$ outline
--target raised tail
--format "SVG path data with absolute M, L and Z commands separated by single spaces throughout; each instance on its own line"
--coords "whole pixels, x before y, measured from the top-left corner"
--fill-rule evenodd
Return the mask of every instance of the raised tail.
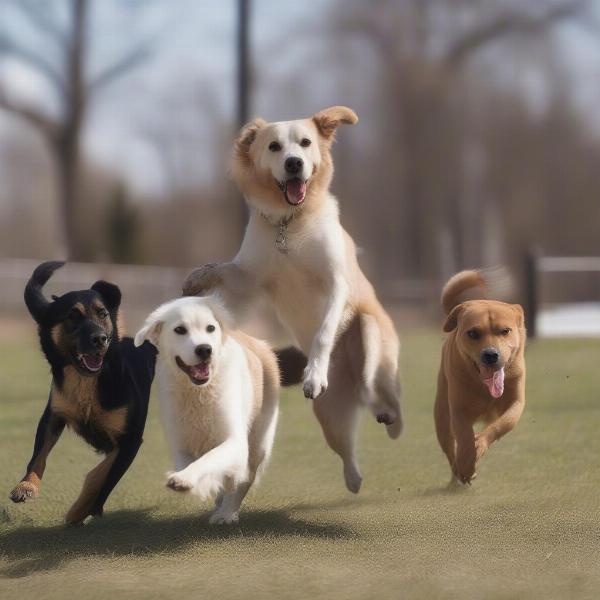
M 65 264 L 64 261 L 49 261 L 41 264 L 35 269 L 25 288 L 24 295 L 25 303 L 31 315 L 38 324 L 42 322 L 47 309 L 50 304 L 43 294 L 42 289 L 54 272 Z
M 472 270 L 464 270 L 451 277 L 443 288 L 441 298 L 442 305 L 446 314 L 450 313 L 452 309 L 466 299 L 482 298 L 486 298 L 488 294 L 488 289 L 485 279 L 480 271 Z

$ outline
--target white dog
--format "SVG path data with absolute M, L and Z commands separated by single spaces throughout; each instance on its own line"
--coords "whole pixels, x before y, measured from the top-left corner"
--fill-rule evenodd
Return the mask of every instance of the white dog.
M 184 294 L 189 295 L 218 291 L 237 320 L 241 320 L 249 307 L 255 305 L 261 293 L 266 295 L 308 359 L 303 382 L 305 396 L 314 400 L 313 408 L 329 445 L 343 459 L 345 480 L 349 491 L 358 492 L 362 481 L 355 456 L 355 433 L 358 410 L 361 405 L 369 407 L 379 423 L 385 423 L 389 437 L 398 438 L 402 428 L 398 371 L 399 342 L 393 323 L 379 302 L 372 287 L 358 265 L 354 243 L 340 223 L 338 203 L 329 191 L 334 168 L 330 150 L 337 127 L 343 123 L 355 123 L 358 117 L 350 108 L 337 106 L 324 110 L 307 119 L 270 123 L 257 119 L 242 129 L 234 150 L 232 174 L 250 206 L 250 218 L 240 250 L 232 262 L 202 267 L 190 274 L 183 287 Z
M 175 462 L 176 472 L 168 473 L 167 486 L 176 491 L 191 491 L 203 498 L 216 497 L 216 508 L 210 518 L 210 523 L 230 523 L 238 521 L 238 511 L 247 492 L 268 461 L 271 452 L 278 416 L 279 374 L 276 357 L 266 343 L 229 328 L 227 315 L 217 298 L 181 298 L 162 305 L 151 314 L 135 337 L 135 344 L 140 345 L 147 339 L 159 349 L 157 364 L 157 379 L 162 416 Z

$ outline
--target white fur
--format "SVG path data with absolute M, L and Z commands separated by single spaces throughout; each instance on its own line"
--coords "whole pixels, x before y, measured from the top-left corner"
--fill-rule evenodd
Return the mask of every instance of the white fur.
M 385 423 L 388 435 L 395 439 L 400 435 L 402 428 L 398 366 L 399 341 L 393 323 L 377 299 L 374 290 L 359 267 L 353 242 L 340 223 L 338 202 L 330 192 L 320 187 L 301 207 L 290 207 L 282 196 L 280 205 L 273 201 L 273 196 L 253 197 L 249 193 L 260 194 L 260 186 L 248 186 L 247 201 L 250 207 L 250 218 L 239 252 L 231 262 L 199 269 L 190 275 L 184 287 L 190 293 L 218 291 L 237 323 L 242 323 L 264 293 L 297 344 L 309 358 L 302 383 L 305 396 L 314 400 L 313 409 L 320 422 L 329 445 L 343 460 L 347 488 L 356 493 L 362 484 L 355 453 L 355 435 L 359 406 L 367 406 L 379 422 Z M 297 155 L 303 159 L 305 171 L 302 175 L 310 189 L 313 170 L 329 169 L 330 161 L 321 153 L 329 150 L 327 144 L 319 146 L 317 129 L 311 119 L 281 123 L 260 123 L 248 153 L 254 162 L 253 170 L 244 170 L 248 158 L 237 157 L 241 184 L 258 172 L 263 177 L 265 172 L 278 181 L 285 179 L 284 164 L 286 156 Z M 287 250 L 284 254 L 275 242 L 282 217 L 286 224 L 285 238 Z M 355 122 L 348 109 L 338 107 L 328 111 L 332 119 L 338 119 L 341 112 L 346 120 L 338 122 Z M 283 147 L 277 152 L 268 151 L 273 140 Z M 302 147 L 299 142 L 305 136 L 313 141 L 309 147 Z
M 268 461 L 272 446 L 277 419 L 277 404 L 267 417 L 268 422 L 262 437 L 258 441 L 260 460 L 249 461 L 249 436 L 255 426 L 257 402 L 259 410 L 270 403 L 255 397 L 257 389 L 264 389 L 253 378 L 244 348 L 225 328 L 223 320 L 224 312 L 219 302 L 214 298 L 181 298 L 162 305 L 151 314 L 134 339 L 137 346 L 147 338 L 158 348 L 157 381 L 161 414 L 176 470 L 167 474 L 167 486 L 179 491 L 190 491 L 203 499 L 217 498 L 217 508 L 210 522 L 229 523 L 237 521 L 239 508 L 244 497 L 255 478 L 257 469 Z M 203 385 L 195 385 L 175 361 L 176 355 L 189 365 L 197 363 L 194 351 L 195 346 L 209 343 L 213 348 L 209 381 Z M 185 327 L 188 334 L 180 335 L 173 330 L 179 326 Z M 212 333 L 206 332 L 209 325 L 216 326 Z
M 305 181 L 309 179 L 315 166 L 320 162 L 320 155 L 318 145 L 314 139 L 314 131 L 308 127 L 301 121 L 289 121 L 287 122 L 276 122 L 268 125 L 269 135 L 265 140 L 267 148 L 260 152 L 258 163 L 259 167 L 270 170 L 276 180 L 282 182 L 286 180 L 288 176 L 285 170 L 285 160 L 290 157 L 297 157 L 303 159 L 303 170 L 296 175 Z M 278 142 L 281 146 L 281 150 L 273 152 L 267 146 L 272 142 Z M 300 143 L 305 139 L 311 140 L 311 144 L 304 148 Z

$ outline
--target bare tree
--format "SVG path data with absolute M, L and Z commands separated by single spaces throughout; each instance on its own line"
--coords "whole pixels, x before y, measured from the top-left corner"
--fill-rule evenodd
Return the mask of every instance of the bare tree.
M 56 184 L 62 218 L 65 249 L 67 257 L 72 260 L 81 259 L 83 253 L 75 222 L 78 197 L 82 130 L 92 98 L 103 88 L 138 65 L 149 56 L 150 46 L 149 39 L 137 43 L 113 63 L 108 65 L 93 77 L 88 77 L 85 71 L 90 43 L 89 0 L 67 0 L 68 21 L 65 27 L 60 24 L 56 14 L 56 4 L 37 0 L 5 0 L 3 4 L 17 9 L 37 32 L 51 38 L 60 53 L 60 64 L 56 65 L 40 50 L 34 50 L 8 31 L 6 22 L 0 32 L 0 55 L 10 56 L 43 77 L 50 85 L 59 101 L 60 113 L 54 117 L 49 106 L 41 107 L 16 98 L 0 81 L 0 108 L 21 118 L 35 128 L 44 137 L 56 166 Z
M 517 36 L 528 39 L 547 34 L 557 23 L 582 15 L 590 0 L 543 0 L 529 3 L 512 0 L 373 0 L 367 7 L 360 1 L 344 5 L 344 17 L 338 27 L 365 37 L 378 51 L 386 68 L 386 84 L 394 104 L 385 114 L 388 137 L 396 142 L 396 150 L 388 153 L 390 165 L 387 171 L 396 178 L 394 190 L 400 189 L 401 203 L 396 198 L 392 204 L 397 212 L 394 219 L 404 225 L 402 234 L 397 236 L 399 257 L 404 251 L 408 256 L 410 275 L 433 275 L 432 263 L 438 264 L 439 255 L 433 242 L 444 228 L 448 231 L 452 256 L 448 264 L 460 269 L 468 259 L 463 242 L 468 236 L 465 220 L 463 178 L 467 130 L 462 80 L 467 62 L 493 43 Z

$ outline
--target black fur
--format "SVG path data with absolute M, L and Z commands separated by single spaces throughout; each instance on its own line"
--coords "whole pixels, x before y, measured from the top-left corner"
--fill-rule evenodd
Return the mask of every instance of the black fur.
M 56 345 L 52 332 L 53 328 L 64 323 L 76 303 L 88 306 L 94 301 L 100 301 L 109 313 L 112 327 L 100 373 L 88 375 L 97 378 L 96 403 L 106 411 L 127 407 L 127 419 L 124 433 L 115 439 L 102 428 L 102 424 L 91 419 L 67 422 L 61 415 L 54 412 L 52 406 L 52 392 L 38 426 L 35 439 L 33 455 L 28 465 L 26 479 L 31 473 L 45 445 L 51 447 L 58 438 L 66 425 L 70 425 L 84 440 L 101 453 L 119 450 L 89 514 L 100 515 L 107 497 L 131 464 L 141 444 L 146 420 L 151 384 L 154 376 L 156 349 L 148 342 L 136 349 L 131 338 L 118 339 L 117 315 L 122 295 L 118 287 L 108 282 L 98 281 L 88 290 L 69 292 L 49 302 L 42 293 L 42 287 L 56 270 L 65 263 L 47 262 L 36 268 L 25 289 L 25 303 L 38 325 L 41 347 L 51 367 L 53 378 L 53 389 L 62 391 L 65 377 L 65 367 L 73 364 L 73 358 Z M 16 493 L 17 487 L 10 496 L 15 502 L 26 500 L 25 495 Z M 98 325 L 91 320 L 89 327 L 99 329 Z M 43 473 L 43 466 L 37 475 L 40 480 Z
M 292 346 L 283 349 L 275 350 L 281 375 L 281 382 L 283 386 L 291 386 L 302 382 L 304 370 L 307 364 L 307 358 L 300 350 Z

